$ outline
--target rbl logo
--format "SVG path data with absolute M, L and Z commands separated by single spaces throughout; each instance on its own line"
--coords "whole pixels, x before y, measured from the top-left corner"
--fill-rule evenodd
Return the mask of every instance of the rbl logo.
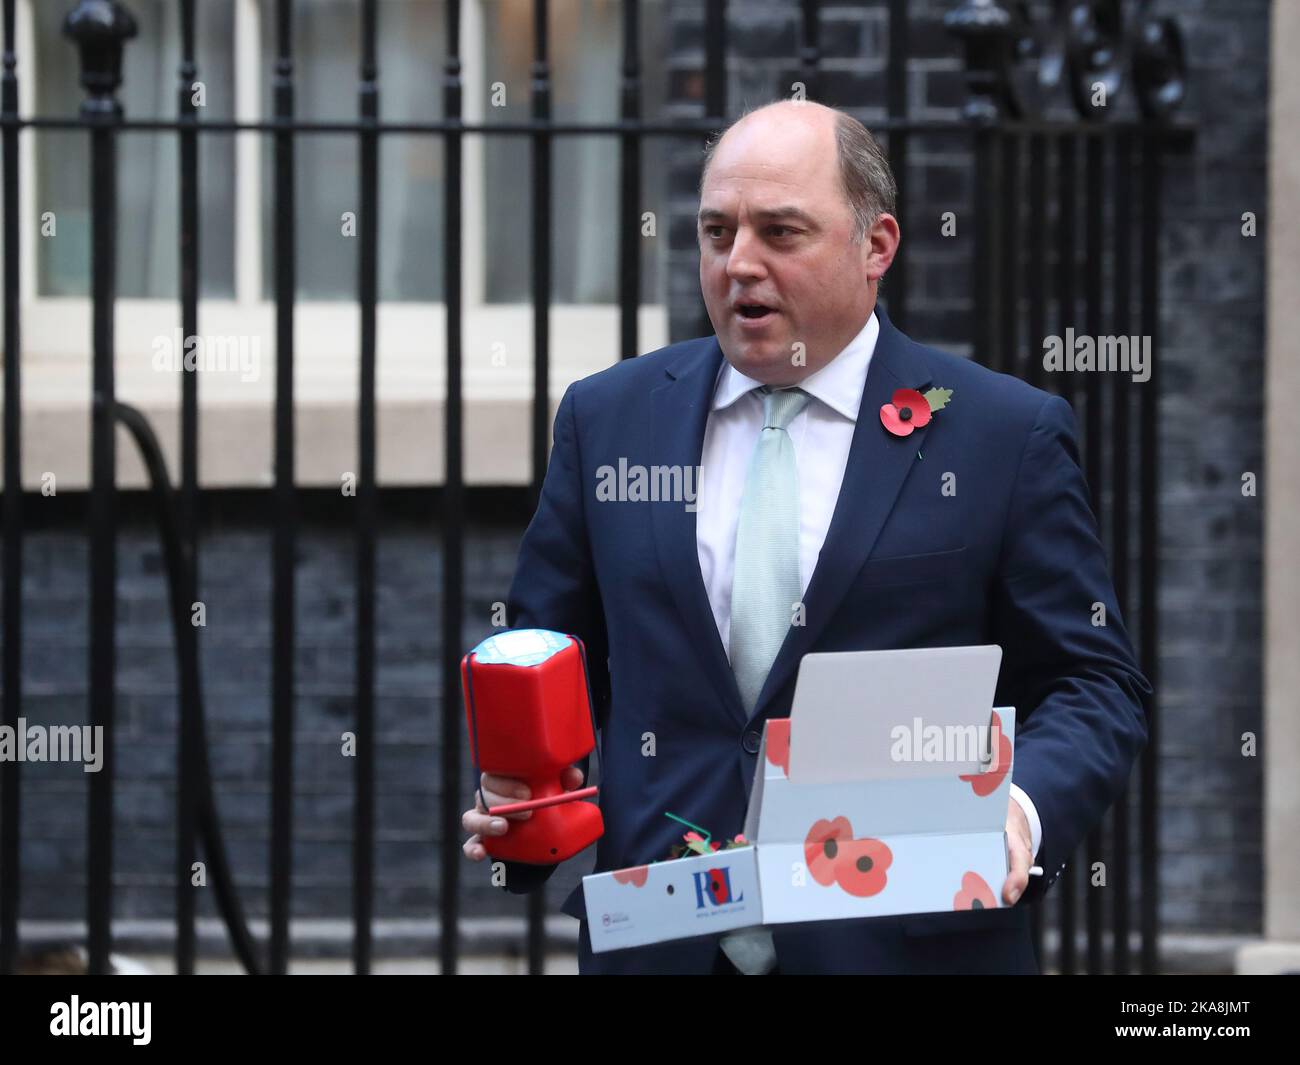
M 697 910 L 710 904 L 714 906 L 743 901 L 743 893 L 733 897 L 730 883 L 729 868 L 723 868 L 693 873 L 697 899 Z

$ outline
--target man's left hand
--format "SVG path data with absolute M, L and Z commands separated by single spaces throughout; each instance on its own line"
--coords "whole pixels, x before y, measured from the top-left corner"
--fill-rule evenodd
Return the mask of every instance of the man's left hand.
M 1032 863 L 1031 840 L 1031 830 L 1024 810 L 1014 798 L 1008 798 L 1008 812 L 1005 825 L 1011 868 L 1003 887 L 1002 898 L 1006 906 L 1014 905 L 1023 893 L 1028 884 L 1030 867 Z

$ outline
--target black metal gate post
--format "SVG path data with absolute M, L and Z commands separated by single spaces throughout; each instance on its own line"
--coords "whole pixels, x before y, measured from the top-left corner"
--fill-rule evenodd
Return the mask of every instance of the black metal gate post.
M 96 975 L 110 972 L 112 896 L 114 734 L 115 729 L 116 541 L 114 319 L 116 292 L 117 176 L 116 127 L 123 113 L 115 94 L 121 83 L 123 44 L 138 31 L 130 12 L 112 0 L 83 0 L 66 18 L 63 31 L 81 48 L 81 82 L 88 94 L 80 113 L 90 130 L 92 329 L 93 360 L 90 511 L 90 658 L 89 689 L 92 728 L 102 729 L 103 764 L 89 783 L 87 908 L 89 970 Z
M 23 537 L 22 522 L 19 268 L 18 95 L 14 0 L 5 0 L 3 11 L 4 46 L 0 109 L 6 121 L 2 137 L 4 246 L 3 267 L 4 312 L 3 509 L 1 519 L 3 583 L 3 660 L 0 666 L 3 688 L 3 725 L 17 732 L 22 696 L 21 649 L 22 555 Z M 20 895 L 20 762 L 0 761 L 0 976 L 14 972 L 17 955 L 17 923 Z

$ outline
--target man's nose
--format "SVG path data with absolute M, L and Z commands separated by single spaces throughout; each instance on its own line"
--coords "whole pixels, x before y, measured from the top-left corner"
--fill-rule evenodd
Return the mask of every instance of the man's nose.
M 730 278 L 737 280 L 760 278 L 765 276 L 766 270 L 763 259 L 763 250 L 760 242 L 752 230 L 747 227 L 741 227 L 736 233 L 728 259 L 727 273 Z

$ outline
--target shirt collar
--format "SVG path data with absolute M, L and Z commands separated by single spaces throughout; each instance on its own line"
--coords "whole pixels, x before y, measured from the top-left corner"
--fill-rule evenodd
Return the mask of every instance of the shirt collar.
M 863 328 L 844 350 L 823 367 L 800 382 L 798 387 L 855 423 L 859 412 L 867 372 L 880 331 L 878 319 L 873 311 Z M 741 373 L 724 356 L 713 399 L 712 410 L 720 410 L 729 406 L 763 384 Z

